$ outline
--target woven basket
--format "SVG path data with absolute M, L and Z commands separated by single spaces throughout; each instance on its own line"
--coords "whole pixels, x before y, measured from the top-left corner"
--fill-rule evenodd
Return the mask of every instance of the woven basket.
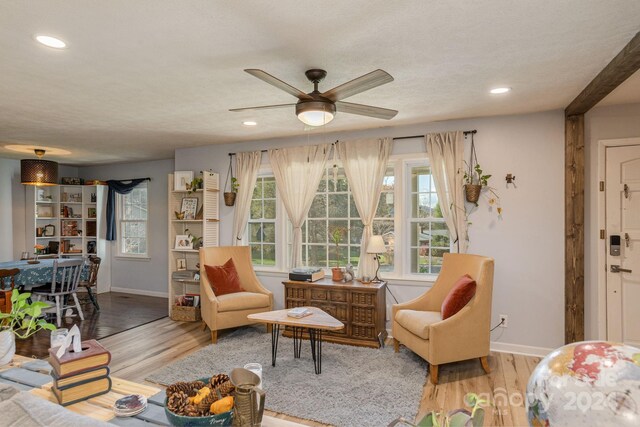
M 181 306 L 174 305 L 171 310 L 170 318 L 175 321 L 188 321 L 193 322 L 201 320 L 200 307 Z
M 471 203 L 477 203 L 479 199 L 481 190 L 482 189 L 482 185 L 474 184 L 466 184 L 465 187 L 464 185 L 465 189 L 466 200 Z
M 224 192 L 224 197 L 225 205 L 228 206 L 234 206 L 236 198 L 236 193 L 234 192 Z

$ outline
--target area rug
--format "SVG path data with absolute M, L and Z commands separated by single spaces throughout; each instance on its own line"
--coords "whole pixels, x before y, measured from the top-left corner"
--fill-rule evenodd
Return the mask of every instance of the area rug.
M 396 354 L 390 346 L 383 349 L 373 349 L 328 343 L 324 341 L 322 351 L 322 374 L 315 374 L 309 341 L 303 342 L 301 359 L 293 359 L 293 340 L 280 336 L 276 367 L 271 367 L 271 334 L 265 333 L 265 327 L 245 327 L 237 330 L 220 338 L 217 344 L 208 346 L 153 373 L 146 380 L 165 385 L 176 382 L 210 376 L 217 373 L 229 373 L 233 368 L 242 367 L 247 363 L 256 362 L 263 366 L 263 387 L 266 392 L 265 407 L 272 411 L 337 426 L 382 426 L 401 416 L 412 419 L 416 416 L 427 373 L 427 363 L 404 348 Z

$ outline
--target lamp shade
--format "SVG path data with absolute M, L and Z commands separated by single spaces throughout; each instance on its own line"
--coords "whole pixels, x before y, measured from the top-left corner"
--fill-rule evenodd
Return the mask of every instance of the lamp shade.
M 58 162 L 39 159 L 23 159 L 21 162 L 21 183 L 25 185 L 32 185 L 41 186 L 56 185 L 58 180 Z
M 369 242 L 367 248 L 367 253 L 374 254 L 386 253 L 386 250 L 384 242 L 383 237 L 378 235 L 374 235 Z

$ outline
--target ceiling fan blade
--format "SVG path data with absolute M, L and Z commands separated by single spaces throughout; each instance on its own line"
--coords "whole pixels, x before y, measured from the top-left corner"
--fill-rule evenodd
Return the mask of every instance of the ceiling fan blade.
M 300 99 L 312 99 L 309 95 L 283 81 L 269 74 L 262 70 L 256 69 L 245 69 L 244 71 L 288 93 Z
M 281 104 L 275 105 L 259 106 L 240 108 L 231 109 L 228 111 L 237 112 L 255 110 L 274 109 L 288 107 L 292 107 L 296 105 L 295 103 L 290 103 L 292 104 Z
M 378 69 L 327 91 L 320 95 L 333 101 L 338 101 L 376 87 L 390 82 L 394 80 L 392 76 L 386 72 L 380 69 Z
M 335 103 L 337 111 L 343 113 L 355 114 L 360 115 L 382 119 L 390 120 L 397 115 L 398 111 L 384 108 L 360 104 L 351 103 L 339 101 Z

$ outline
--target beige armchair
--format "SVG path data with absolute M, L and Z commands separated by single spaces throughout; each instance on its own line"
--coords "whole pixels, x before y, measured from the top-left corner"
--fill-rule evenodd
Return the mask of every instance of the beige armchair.
M 490 351 L 490 327 L 494 262 L 492 258 L 475 255 L 461 254 L 445 254 L 441 271 L 435 283 L 426 293 L 406 303 L 394 304 L 392 310 L 392 330 L 395 351 L 399 352 L 399 345 L 403 344 L 424 359 L 430 364 L 431 383 L 438 384 L 438 366 L 442 364 L 475 358 L 479 358 L 485 372 L 490 373 L 487 358 Z M 469 274 L 477 283 L 475 295 L 470 302 L 455 315 L 443 320 L 440 312 L 443 301 L 457 280 L 464 274 Z
M 201 248 L 199 253 L 200 259 L 200 277 L 201 311 L 204 327 L 208 326 L 211 331 L 212 343 L 217 343 L 217 330 L 247 325 L 256 323 L 247 319 L 247 315 L 273 310 L 273 293 L 262 286 L 253 269 L 249 246 L 229 246 L 227 247 L 211 247 Z M 241 292 L 216 296 L 209 282 L 205 269 L 205 265 L 222 265 L 231 258 L 234 262 L 239 276 L 241 285 L 245 292 Z

